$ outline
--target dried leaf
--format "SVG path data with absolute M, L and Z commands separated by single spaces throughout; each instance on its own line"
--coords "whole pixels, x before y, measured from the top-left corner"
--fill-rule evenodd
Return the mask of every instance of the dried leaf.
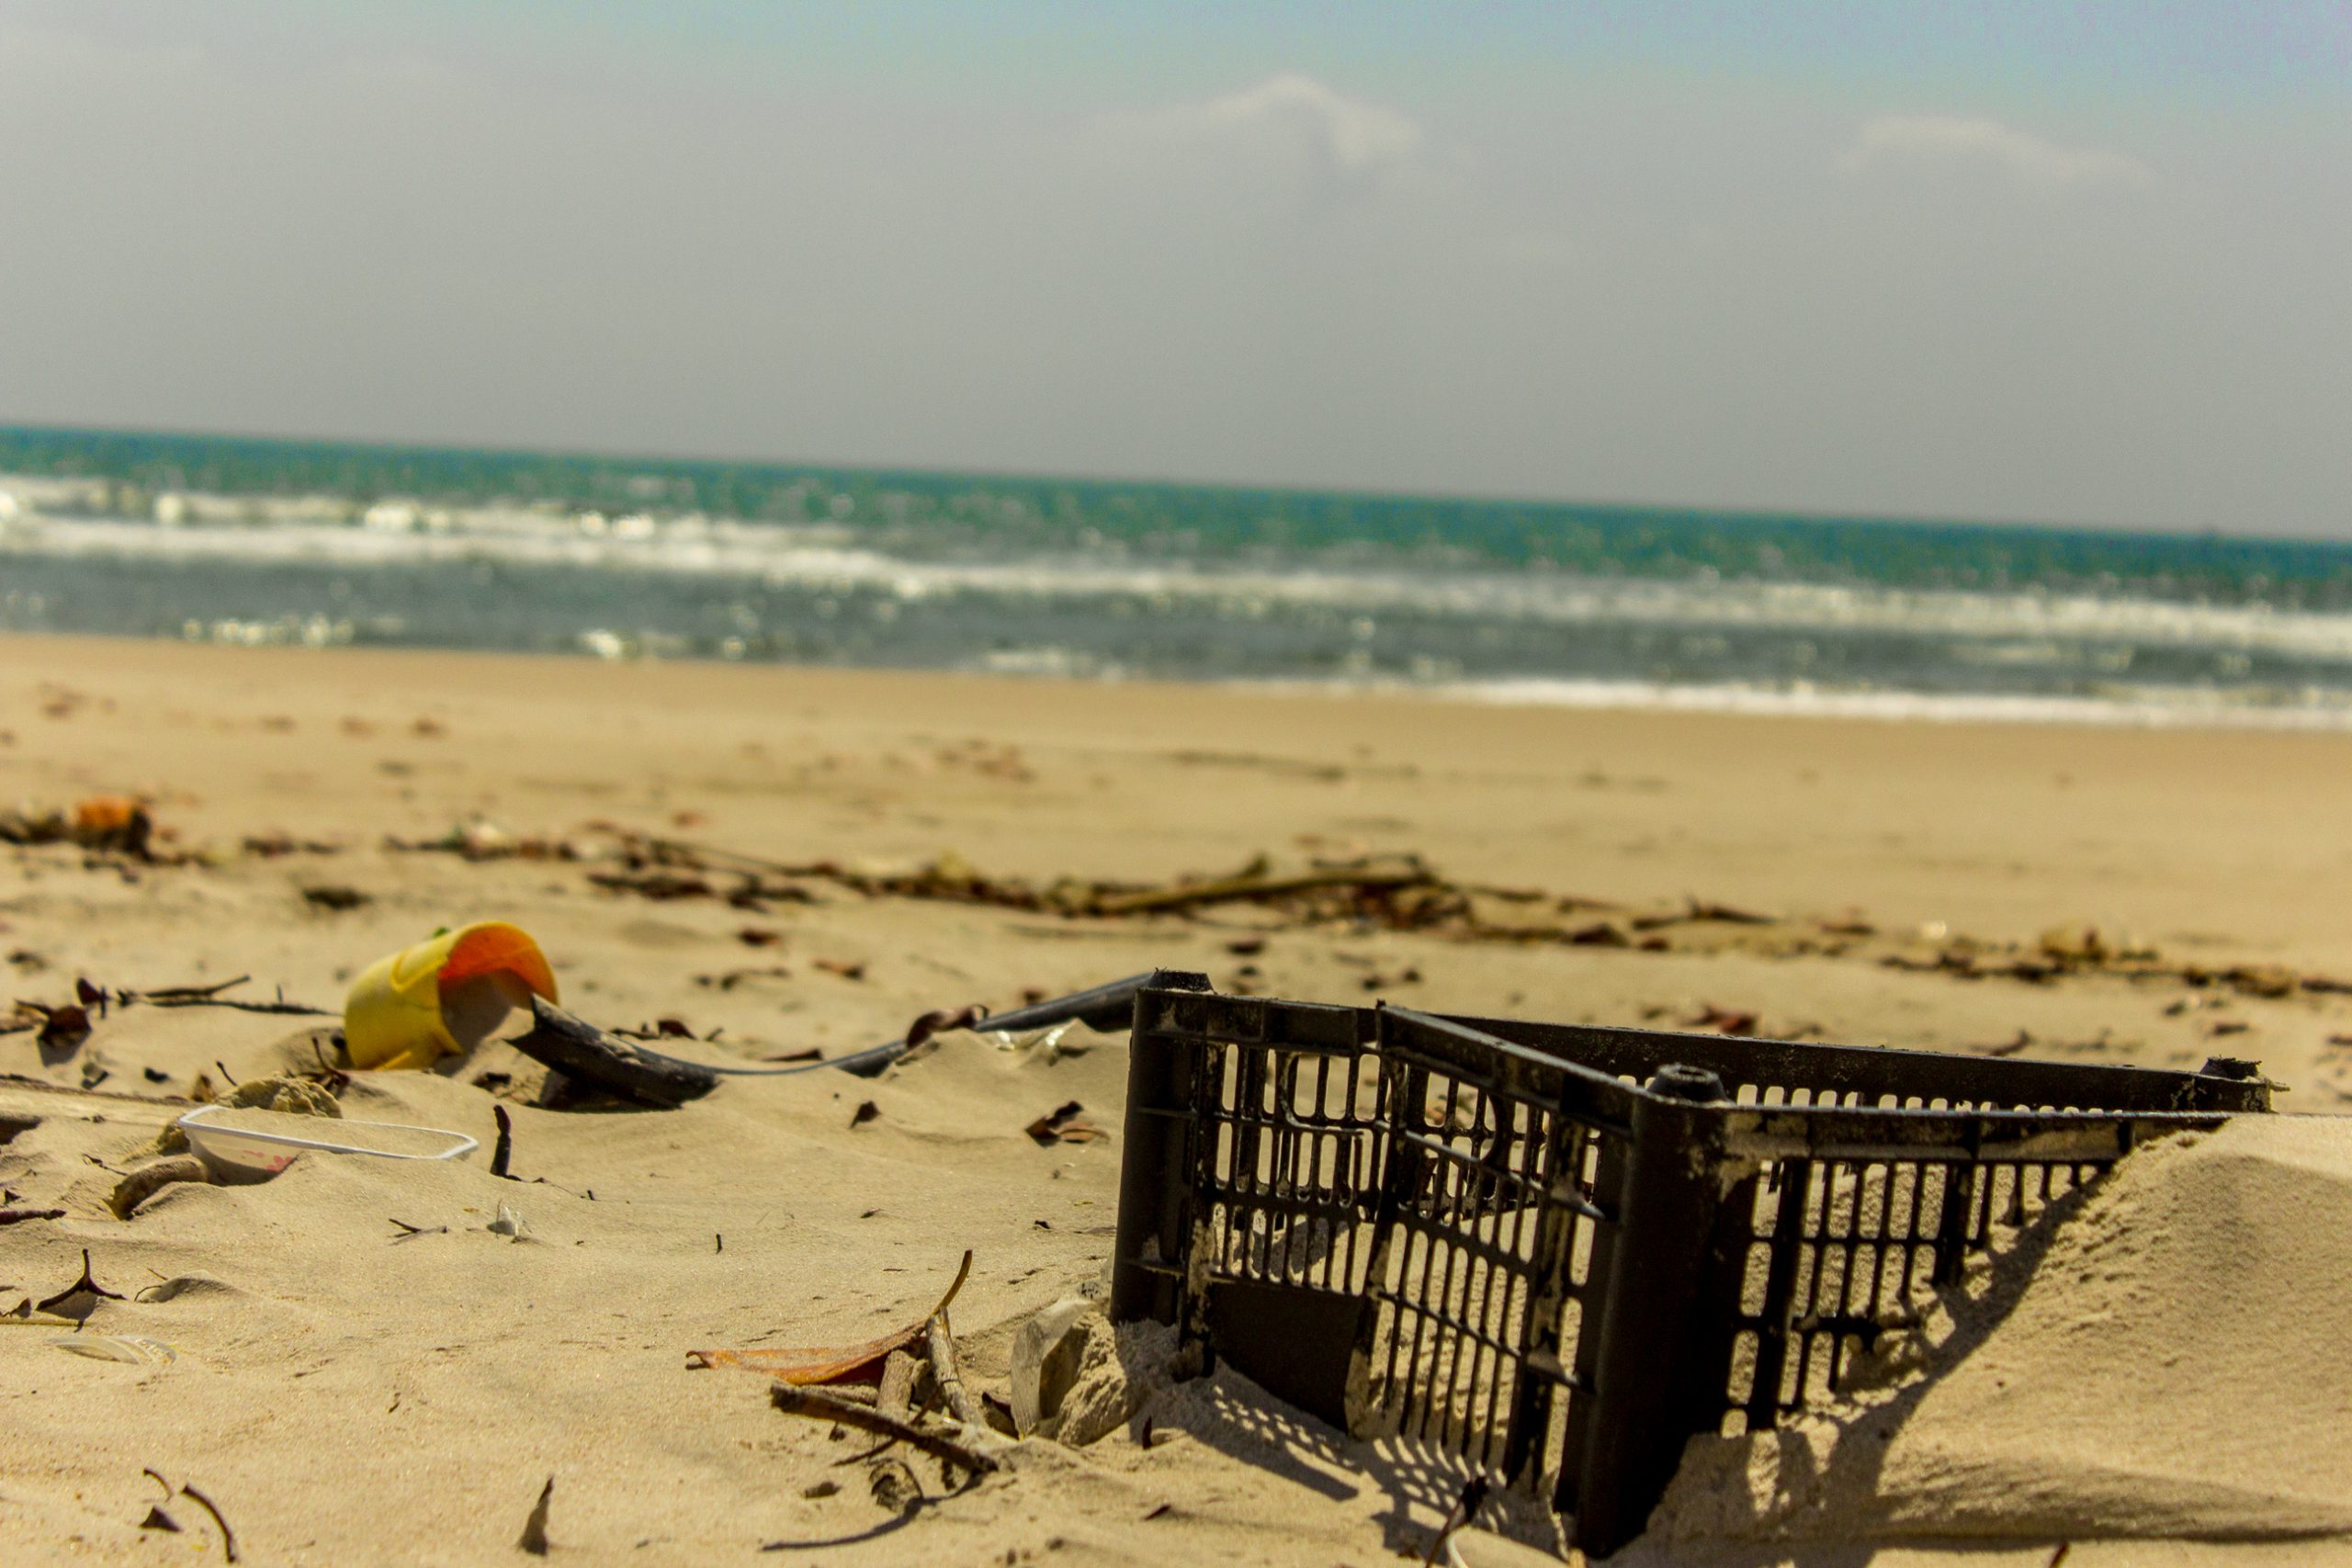
M 986 1018 L 986 1009 L 978 1005 L 968 1005 L 959 1010 L 937 1010 L 924 1013 L 910 1023 L 905 1036 L 905 1044 L 911 1054 L 938 1033 L 974 1028 Z
M 37 1038 L 39 1044 L 45 1049 L 72 1050 L 87 1039 L 93 1029 L 87 1011 L 80 1005 L 66 1005 L 44 1010 L 45 1015 Z
M 550 1548 L 547 1529 L 554 1478 L 550 1474 L 532 1508 L 517 1543 L 520 1549 L 535 1555 L 545 1556 Z
M 1058 1143 L 1083 1143 L 1096 1141 L 1107 1135 L 1098 1127 L 1081 1119 L 1082 1105 L 1073 1100 L 1031 1122 L 1025 1129 L 1028 1135 L 1041 1146 L 1049 1146 Z
M 688 1368 L 731 1368 L 757 1372 L 794 1386 L 813 1386 L 844 1382 L 879 1382 L 884 1364 L 894 1351 L 911 1351 L 924 1341 L 931 1318 L 947 1310 L 968 1276 L 973 1256 L 967 1249 L 952 1283 L 933 1310 L 894 1333 L 861 1345 L 842 1347 L 734 1350 L 725 1348 L 688 1350 Z

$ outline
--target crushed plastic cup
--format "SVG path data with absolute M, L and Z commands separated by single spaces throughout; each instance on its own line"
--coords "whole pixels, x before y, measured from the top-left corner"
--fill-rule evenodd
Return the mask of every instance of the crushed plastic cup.
M 511 1009 L 528 1006 L 533 996 L 560 1000 L 550 967 L 534 939 L 514 925 L 490 920 L 446 931 L 372 964 L 354 983 L 345 1011 L 345 1039 L 353 1066 L 366 1069 L 428 1069 L 443 1056 L 466 1054 L 492 1033 Z
M 389 1159 L 452 1160 L 479 1147 L 477 1139 L 452 1131 L 400 1124 L 318 1118 L 255 1109 L 207 1105 L 182 1114 L 175 1122 L 216 1179 L 230 1183 L 254 1182 L 274 1176 L 304 1152 L 359 1155 Z

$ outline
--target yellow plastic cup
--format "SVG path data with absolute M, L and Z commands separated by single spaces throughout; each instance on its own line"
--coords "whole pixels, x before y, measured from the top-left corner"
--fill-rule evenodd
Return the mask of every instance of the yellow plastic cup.
M 487 1030 L 469 1026 L 478 1009 L 466 1006 L 471 1038 L 461 1043 L 452 1026 L 451 1003 L 477 998 L 487 987 L 508 1005 L 525 1005 L 531 995 L 559 1000 L 551 968 L 534 939 L 513 924 L 487 920 L 444 932 L 376 962 L 357 977 L 347 998 L 345 1017 L 345 1042 L 353 1066 L 365 1069 L 426 1069 L 445 1055 L 465 1054 Z

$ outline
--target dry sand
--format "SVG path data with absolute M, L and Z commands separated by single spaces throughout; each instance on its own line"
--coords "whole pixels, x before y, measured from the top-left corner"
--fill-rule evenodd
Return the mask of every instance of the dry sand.
M 2352 975 L 2350 737 L 1923 726 L 1487 709 L 1430 703 L 788 671 L 0 640 L 0 805 L 139 791 L 183 847 L 218 846 L 216 863 L 126 872 L 62 847 L 0 851 L 0 938 L 12 995 L 61 1001 L 77 976 L 133 989 L 254 976 L 248 991 L 335 1006 L 358 966 L 447 922 L 512 918 L 541 937 L 573 1010 L 610 1025 L 675 1016 L 741 1054 L 869 1044 L 931 1008 L 1061 991 L 1159 964 L 1287 996 L 1535 1016 L 1678 1024 L 1715 1008 L 1759 1014 L 1758 1032 L 1963 1050 L 2030 1038 L 2037 1054 L 2183 1066 L 2214 1054 L 2260 1057 L 2299 1111 L 2342 1110 L 2352 1089 L 2352 997 L 2261 996 L 2087 974 L 2037 986 L 1888 967 L 1926 926 L 1999 943 L 2086 924 L 2190 964 Z M 1116 1127 L 1125 1044 L 1081 1030 L 1055 1060 L 960 1038 L 875 1084 L 831 1073 L 737 1082 L 678 1113 L 580 1115 L 534 1109 L 531 1066 L 494 1044 L 454 1075 L 363 1076 L 344 1097 L 345 1116 L 491 1133 L 483 1070 L 510 1071 L 518 1184 L 490 1177 L 483 1155 L 444 1168 L 308 1156 L 266 1186 L 173 1188 L 125 1223 L 106 1213 L 111 1174 L 164 1117 L 149 1107 L 6 1087 L 0 1109 L 43 1118 L 0 1149 L 0 1182 L 67 1217 L 0 1228 L 0 1309 L 70 1283 L 89 1247 L 100 1282 L 135 1300 L 98 1302 L 85 1332 L 152 1336 L 179 1351 L 162 1370 L 60 1354 L 54 1326 L 0 1325 L 0 1558 L 198 1562 L 220 1544 L 192 1501 L 167 1504 L 184 1534 L 139 1530 L 159 1472 L 217 1501 L 251 1562 L 503 1561 L 550 1473 L 555 1556 L 571 1562 L 712 1562 L 798 1542 L 822 1562 L 1373 1562 L 1427 1545 L 1430 1513 L 1399 1499 L 1375 1455 L 1284 1431 L 1235 1382 L 1169 1395 L 1149 1450 L 1123 1432 L 1076 1452 L 1044 1447 L 1018 1472 L 893 1527 L 823 1427 L 779 1416 L 749 1375 L 682 1370 L 688 1348 L 855 1342 L 922 1313 L 970 1247 L 978 1262 L 954 1314 L 980 1382 L 1001 1377 L 1012 1327 L 1038 1306 L 1101 1281 L 1114 1218 L 1116 1142 L 1038 1148 L 1021 1128 L 1066 1100 Z M 1932 1559 L 1940 1518 L 1976 1564 L 2040 1563 L 2077 1535 L 2069 1563 L 2345 1558 L 2331 1541 L 2151 1541 L 2335 1526 L 2347 1507 L 2340 1446 L 2295 1465 L 2280 1434 L 2352 1430 L 2342 1303 L 2344 1148 L 2333 1126 L 2140 1160 L 2097 1202 L 2154 1217 L 2169 1250 L 2119 1255 L 2091 1213 L 2004 1326 L 1917 1403 L 1865 1493 L 1823 1497 L 1815 1524 L 1792 1529 L 1747 1453 L 1713 1456 L 1717 1512 L 1678 1501 L 1672 1560 L 1852 1562 Z M 1692 896 L 1879 933 L 1857 943 L 1678 939 L 1675 951 L 1459 943 L 1438 935 L 1282 930 L 1244 960 L 1220 920 L 1091 921 L 843 893 L 765 913 L 599 893 L 577 865 L 385 852 L 481 815 L 516 833 L 570 834 L 598 818 L 785 859 L 907 863 L 951 851 L 994 874 L 1148 879 L 1276 858 L 1413 850 L 1452 874 L 1650 907 Z M 138 1095 L 271 1070 L 301 1018 L 132 1008 L 68 1054 L 0 1035 L 0 1071 Z M 2024 1367 L 2084 1368 L 2075 1399 L 2015 1393 Z M 266 832 L 338 848 L 266 857 L 236 851 Z M 2160 1357 L 2199 1333 L 2229 1348 L 2177 1370 Z M 2089 1406 L 2145 1440 L 2113 1444 L 2075 1418 Z M 486 1230 L 502 1203 L 526 1216 L 526 1241 Z M 304 898 L 325 886 L 368 896 L 343 911 Z
M 1693 1546 L 1732 1540 L 2195 1538 L 2290 1542 L 2305 1551 L 2352 1533 L 2352 1378 L 2343 1367 L 2352 1314 L 2352 1124 L 2292 1115 L 2239 1121 L 2213 1134 L 2171 1139 L 2139 1151 L 2053 1235 L 2018 1293 L 1997 1293 L 1911 1366 L 1908 1346 L 1851 1381 L 1838 1408 L 1769 1435 L 1695 1443 L 1654 1529 L 1657 1550 L 1633 1555 L 1670 1562 Z

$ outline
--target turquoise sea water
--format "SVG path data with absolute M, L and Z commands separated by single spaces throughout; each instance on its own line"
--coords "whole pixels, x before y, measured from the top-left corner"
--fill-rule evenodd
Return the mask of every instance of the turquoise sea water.
M 1407 685 L 1490 700 L 2318 725 L 2352 724 L 2352 547 L 2342 544 L 1925 522 L 114 433 L 0 428 L 0 627 L 218 640 L 429 646 L 1218 681 Z

